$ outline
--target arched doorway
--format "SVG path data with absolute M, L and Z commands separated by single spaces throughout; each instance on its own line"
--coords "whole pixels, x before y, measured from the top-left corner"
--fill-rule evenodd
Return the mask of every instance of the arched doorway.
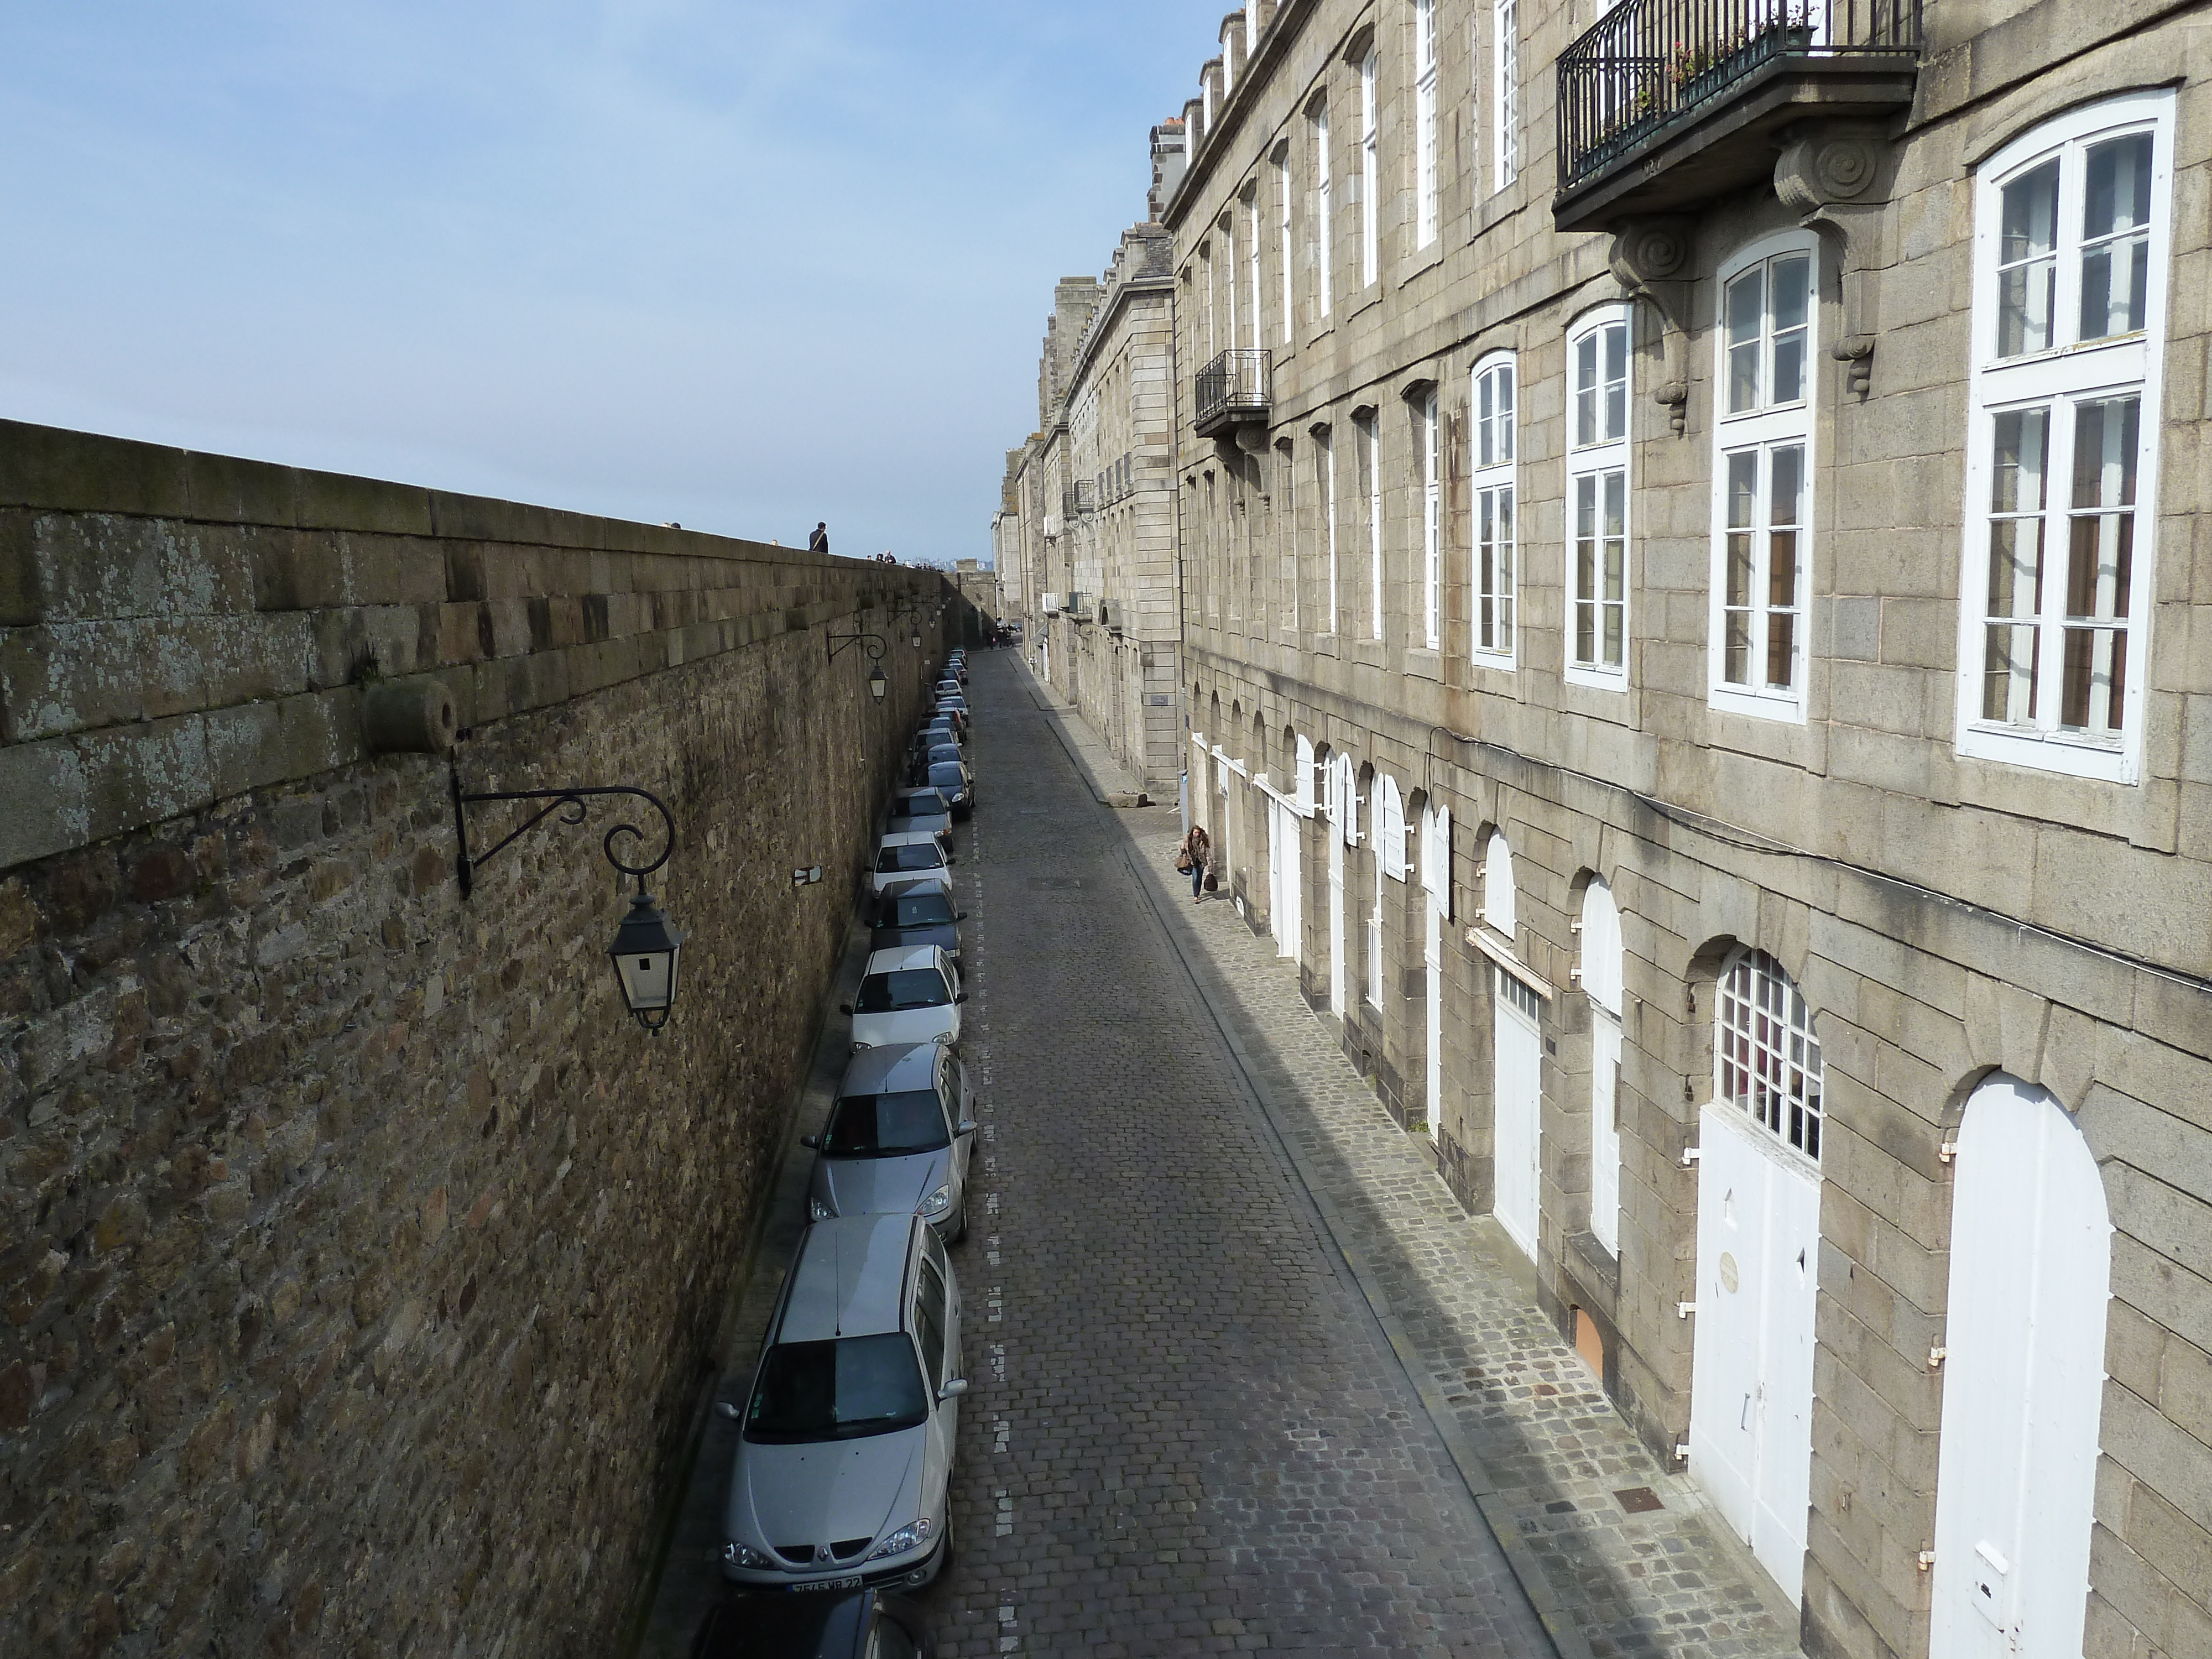
M 1739 946 L 1724 963 L 1714 998 L 1715 1091 L 1701 1115 L 1689 1468 L 1723 1516 L 1793 1602 L 1801 1596 L 1808 1513 L 1814 1328 L 1819 1265 L 1822 1065 L 1811 1011 L 1789 975 L 1765 952 Z
M 1957 1136 L 1930 1624 L 1930 1659 L 2071 1659 L 2083 1650 L 2103 1387 L 2112 1228 L 2098 1165 L 2075 1121 L 2049 1092 L 2001 1073 L 1981 1084 L 1969 1101 Z

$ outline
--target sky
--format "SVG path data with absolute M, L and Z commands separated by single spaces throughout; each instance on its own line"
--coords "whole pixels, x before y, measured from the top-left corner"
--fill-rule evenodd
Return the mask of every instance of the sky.
M 1036 427 L 1036 360 L 1056 278 L 1103 270 L 1123 228 L 1145 216 L 1150 125 L 1182 110 L 1226 7 L 1184 0 L 816 0 L 775 6 L 743 0 L 16 0 L 0 14 L 0 416 L 793 544 L 826 519 L 836 553 L 987 561 L 1005 453 Z

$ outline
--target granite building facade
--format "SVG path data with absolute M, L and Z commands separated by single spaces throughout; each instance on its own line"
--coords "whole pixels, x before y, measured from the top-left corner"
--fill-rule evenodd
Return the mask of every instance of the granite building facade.
M 1536 8 L 1512 0 L 1259 0 L 1230 17 L 1185 114 L 1188 167 L 1156 210 L 1172 245 L 1184 766 L 1237 896 L 1465 1206 L 1495 1218 L 1534 1265 L 1545 1305 L 1653 1447 L 1677 1456 L 1787 1597 L 1814 1656 L 2212 1652 L 2212 669 L 2204 533 L 2209 167 L 2205 7 L 1762 0 Z

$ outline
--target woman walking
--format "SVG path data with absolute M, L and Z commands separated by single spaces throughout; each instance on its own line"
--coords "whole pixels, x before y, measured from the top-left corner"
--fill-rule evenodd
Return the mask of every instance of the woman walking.
M 1194 903 L 1202 902 L 1204 884 L 1211 866 L 1211 839 L 1202 824 L 1194 823 L 1179 846 L 1175 867 L 1188 873 L 1192 880 Z

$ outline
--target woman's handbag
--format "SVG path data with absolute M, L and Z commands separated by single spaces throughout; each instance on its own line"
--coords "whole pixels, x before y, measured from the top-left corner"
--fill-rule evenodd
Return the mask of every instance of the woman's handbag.
M 1218 884 L 1217 876 L 1209 870 L 1204 879 L 1204 890 L 1208 892 L 1218 890 Z
M 1188 847 L 1179 848 L 1175 859 L 1174 867 L 1178 873 L 1188 873 L 1194 867 L 1194 859 Z

